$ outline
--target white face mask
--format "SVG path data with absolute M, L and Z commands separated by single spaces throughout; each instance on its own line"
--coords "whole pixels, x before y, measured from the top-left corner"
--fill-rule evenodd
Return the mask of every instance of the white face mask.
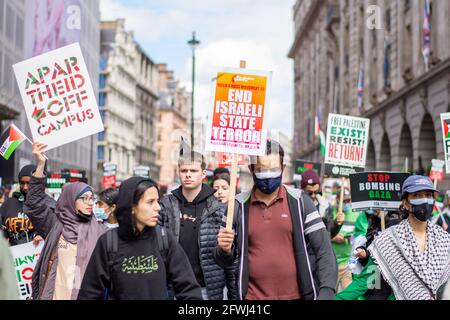
M 262 172 L 255 172 L 255 177 L 258 179 L 268 179 L 277 178 L 281 176 L 282 172 L 280 171 L 274 171 L 276 172 L 270 171 L 266 171 Z

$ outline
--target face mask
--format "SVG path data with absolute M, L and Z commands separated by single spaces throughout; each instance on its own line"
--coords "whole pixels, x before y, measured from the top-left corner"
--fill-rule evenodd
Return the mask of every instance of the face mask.
M 370 209 L 365 212 L 369 215 L 373 215 L 374 212 L 375 211 Z
M 96 218 L 102 220 L 107 220 L 109 216 L 110 215 L 106 213 L 104 208 L 95 207 L 93 210 L 93 212 Z
M 430 198 L 422 198 L 420 199 L 414 199 L 410 200 L 411 206 L 412 206 L 411 211 L 412 214 L 419 220 L 423 222 L 427 221 L 432 215 L 433 210 L 434 206 L 434 199 Z
M 254 173 L 253 176 L 254 181 L 257 188 L 262 192 L 266 194 L 272 194 L 281 184 L 282 176 L 282 172 L 278 171 L 279 172 L 270 172 Z
M 343 210 L 344 212 L 351 211 L 351 207 L 352 208 L 351 204 L 344 203 L 343 206 Z

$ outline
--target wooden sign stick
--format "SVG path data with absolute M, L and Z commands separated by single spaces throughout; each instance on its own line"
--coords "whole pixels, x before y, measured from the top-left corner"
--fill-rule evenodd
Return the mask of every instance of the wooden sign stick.
M 235 153 L 233 153 L 231 170 L 230 181 L 230 195 L 228 201 L 227 220 L 226 225 L 226 229 L 230 231 L 232 231 L 233 219 L 234 213 L 235 199 L 236 191 L 237 169 L 238 155 Z M 246 61 L 242 60 L 240 62 L 240 68 L 246 68 Z

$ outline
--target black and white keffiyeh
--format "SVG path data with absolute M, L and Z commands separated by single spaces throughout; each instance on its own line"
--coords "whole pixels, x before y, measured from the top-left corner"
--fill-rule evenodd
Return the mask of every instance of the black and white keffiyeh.
M 399 224 L 386 230 L 377 237 L 368 249 L 375 260 L 383 276 L 392 288 L 395 295 L 398 300 L 426 300 L 435 299 L 437 291 L 441 285 L 447 281 L 450 277 L 450 235 L 437 225 L 430 223 L 427 224 L 427 234 L 425 251 L 420 253 L 417 242 L 410 224 L 407 219 Z

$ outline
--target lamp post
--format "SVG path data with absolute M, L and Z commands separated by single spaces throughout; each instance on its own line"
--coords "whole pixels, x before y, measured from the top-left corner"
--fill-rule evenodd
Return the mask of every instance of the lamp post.
M 191 147 L 193 151 L 194 145 L 194 99 L 195 79 L 195 51 L 196 47 L 201 43 L 195 37 L 195 32 L 193 32 L 192 38 L 188 43 L 192 49 L 192 83 L 191 104 Z

